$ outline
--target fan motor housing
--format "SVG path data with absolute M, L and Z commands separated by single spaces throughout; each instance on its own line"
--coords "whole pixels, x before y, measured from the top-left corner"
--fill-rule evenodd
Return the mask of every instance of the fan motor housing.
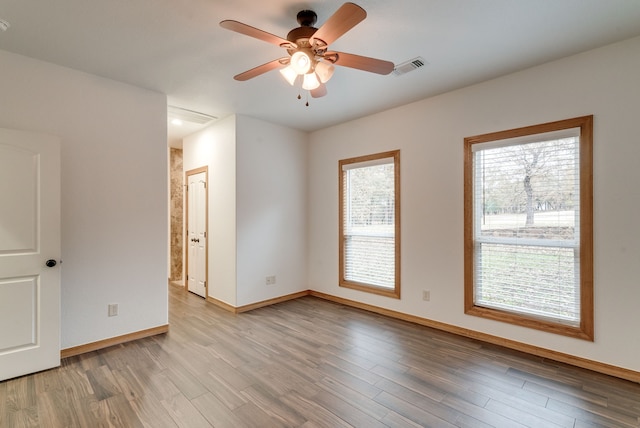
M 317 30 L 317 28 L 308 26 L 300 26 L 302 27 L 295 28 L 288 33 L 286 39 L 296 44 L 300 39 L 310 39 Z

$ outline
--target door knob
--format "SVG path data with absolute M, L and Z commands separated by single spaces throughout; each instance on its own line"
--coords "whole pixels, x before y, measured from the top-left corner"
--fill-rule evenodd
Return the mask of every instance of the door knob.
M 53 267 L 57 265 L 57 264 L 56 260 L 52 259 L 50 259 L 46 261 L 45 264 L 47 267 Z

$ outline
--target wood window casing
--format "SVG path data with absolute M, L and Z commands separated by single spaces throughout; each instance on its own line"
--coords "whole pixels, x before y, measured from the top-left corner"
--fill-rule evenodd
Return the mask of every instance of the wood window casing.
M 593 260 L 593 115 L 576 118 L 465 138 L 464 143 L 464 309 L 466 314 L 472 315 L 590 341 L 594 341 Z M 579 288 L 579 321 L 577 325 L 570 325 L 552 320 L 504 310 L 476 305 L 475 298 L 475 274 L 474 209 L 474 179 L 472 146 L 475 144 L 552 132 L 579 127 L 579 205 L 580 209 L 579 226 L 579 269 L 580 275 Z
M 401 229 L 400 224 L 400 150 L 386 152 L 346 159 L 339 161 L 339 268 L 339 286 L 399 299 L 400 295 L 400 250 L 401 246 L 400 233 Z M 346 276 L 346 260 L 347 256 L 345 248 L 347 239 L 347 231 L 345 225 L 345 211 L 347 207 L 345 200 L 345 193 L 346 177 L 345 168 L 353 169 L 358 168 L 358 164 L 367 165 L 391 157 L 393 166 L 393 191 L 394 202 L 393 211 L 394 221 L 393 228 L 394 246 L 393 263 L 394 267 L 392 287 L 384 287 L 369 283 L 350 280 Z

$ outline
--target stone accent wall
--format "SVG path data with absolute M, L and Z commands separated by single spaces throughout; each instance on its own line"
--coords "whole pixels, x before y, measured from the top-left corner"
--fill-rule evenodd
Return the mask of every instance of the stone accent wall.
M 182 149 L 171 148 L 170 151 L 170 248 L 171 259 L 170 273 L 170 281 L 183 281 L 183 245 L 184 241 L 183 234 L 183 221 L 184 190 L 183 153 Z

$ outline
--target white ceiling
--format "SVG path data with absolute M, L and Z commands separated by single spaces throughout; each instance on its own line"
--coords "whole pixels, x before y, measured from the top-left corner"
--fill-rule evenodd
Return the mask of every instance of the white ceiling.
M 244 82 L 232 80 L 234 75 L 282 56 L 283 49 L 265 42 L 223 29 L 217 24 L 223 19 L 234 19 L 282 37 L 297 25 L 295 17 L 299 10 L 312 9 L 318 14 L 317 28 L 344 2 L 339 0 L 294 1 L 288 0 L 80 0 L 0 0 L 0 18 L 10 23 L 10 29 L 0 33 L 0 49 L 51 62 L 167 94 L 169 104 L 223 118 L 236 112 L 302 130 L 311 131 L 448 91 L 640 34 L 640 0 L 356 0 L 368 13 L 367 18 L 333 44 L 330 49 L 383 59 L 399 64 L 419 56 L 430 64 L 407 74 L 383 76 L 338 66 L 333 77 L 327 84 L 328 95 L 320 99 L 297 100 L 298 90 L 289 86 L 276 70 Z M 176 129 L 169 125 L 170 144 L 175 145 L 181 135 L 194 131 L 196 127 Z

